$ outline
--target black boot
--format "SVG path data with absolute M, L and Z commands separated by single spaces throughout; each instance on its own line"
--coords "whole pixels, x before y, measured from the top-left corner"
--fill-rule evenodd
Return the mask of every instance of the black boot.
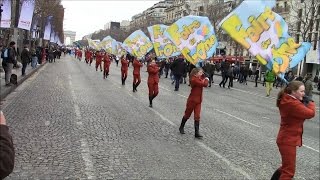
M 149 107 L 152 107 L 152 104 L 153 96 L 149 96 Z
M 122 80 L 122 85 L 124 85 L 124 79 L 120 79 Z
M 134 82 L 133 85 L 133 92 L 136 92 L 136 86 Z
M 271 180 L 279 180 L 281 174 L 280 169 L 277 169 L 274 173 L 271 178 Z
M 137 84 L 136 82 L 135 88 L 135 92 L 137 92 L 137 87 L 139 86 L 140 82 L 138 82 Z
M 188 119 L 185 119 L 183 116 L 180 127 L 179 126 L 179 130 L 181 134 L 185 134 L 184 129 L 185 123 L 186 123 Z
M 199 138 L 200 139 L 204 136 L 200 135 L 199 130 L 199 121 L 195 121 L 194 123 L 195 131 L 195 138 Z

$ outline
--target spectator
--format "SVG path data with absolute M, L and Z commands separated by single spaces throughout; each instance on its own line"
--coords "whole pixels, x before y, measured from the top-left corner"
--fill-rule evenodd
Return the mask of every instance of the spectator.
M 31 57 L 30 52 L 26 44 L 24 47 L 24 48 L 21 53 L 22 70 L 22 76 L 25 76 L 25 71 L 28 64 L 31 60 Z
M 9 47 L 4 50 L 3 54 L 3 60 L 2 65 L 4 69 L 5 73 L 5 85 L 7 86 L 11 86 L 10 79 L 12 72 L 13 67 L 14 65 L 17 66 L 17 62 L 16 57 L 17 53 L 15 49 L 15 44 L 17 44 L 13 41 L 9 43 Z

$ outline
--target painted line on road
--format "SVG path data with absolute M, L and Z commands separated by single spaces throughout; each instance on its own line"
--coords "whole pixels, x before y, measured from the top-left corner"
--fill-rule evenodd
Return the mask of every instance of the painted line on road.
M 214 110 L 227 115 L 229 116 L 237 119 L 244 122 L 256 127 L 261 127 L 257 125 L 247 121 L 235 116 L 228 113 L 220 110 L 218 109 L 214 109 Z
M 243 170 L 235 165 L 227 159 L 214 150 L 209 147 L 203 143 L 198 141 L 195 142 L 201 147 L 213 154 L 229 166 L 232 170 L 237 172 L 239 173 L 248 179 L 253 179 L 247 174 L 249 173 L 247 173 Z
M 173 122 L 166 118 L 160 113 L 152 108 L 149 109 L 152 111 L 157 115 L 164 121 L 165 121 L 174 126 L 176 126 Z M 139 99 L 135 97 L 127 91 L 125 91 L 126 93 L 127 94 L 134 99 L 142 103 L 143 102 Z M 113 83 L 115 83 L 114 81 Z
M 319 153 L 319 150 L 317 150 L 304 144 L 303 143 L 303 147 L 304 147 L 317 152 Z
M 242 92 L 253 95 L 264 98 L 271 99 L 277 99 L 274 97 L 269 97 L 271 96 L 268 97 L 260 95 L 260 93 L 252 93 L 252 92 L 239 89 L 235 88 L 231 88 L 231 89 Z M 215 86 L 219 86 L 219 84 L 214 84 Z
M 81 154 L 82 158 L 85 163 L 85 169 L 84 173 L 86 174 L 88 180 L 89 179 L 96 179 L 95 175 L 95 171 L 93 165 L 92 157 L 90 153 L 90 148 L 89 148 L 87 140 L 85 138 L 81 138 L 80 140 L 81 144 Z M 79 120 L 75 123 L 80 127 L 80 135 L 82 130 L 83 132 L 83 123 L 81 122 L 82 118 L 80 108 L 78 105 L 79 104 L 74 103 L 74 110 L 76 115 L 76 119 Z M 72 86 L 71 77 L 71 75 L 68 76 L 69 80 L 69 84 L 71 89 L 71 94 L 74 101 L 76 101 L 76 95 L 74 90 Z
M 76 116 L 76 117 L 77 120 L 81 120 L 82 118 L 80 109 L 78 105 L 76 104 L 74 104 L 74 108 Z
M 264 119 L 269 119 L 271 118 L 265 117 L 261 117 Z
M 83 138 L 79 141 L 81 141 L 81 151 L 82 157 L 85 163 L 85 174 L 87 175 L 88 179 L 96 179 L 95 175 L 94 175 L 95 173 L 93 165 L 92 158 L 90 154 L 90 150 L 86 139 Z
M 152 111 L 157 115 L 163 120 L 167 122 L 173 126 L 176 126 L 173 122 L 166 118 L 160 113 L 152 108 L 149 109 Z

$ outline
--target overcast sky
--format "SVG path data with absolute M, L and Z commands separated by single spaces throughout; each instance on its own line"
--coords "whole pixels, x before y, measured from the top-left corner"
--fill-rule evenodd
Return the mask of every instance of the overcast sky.
M 97 30 L 102 29 L 107 22 L 112 21 L 120 22 L 123 20 L 130 20 L 133 15 L 140 13 L 159 1 L 160 0 L 150 0 L 146 1 L 138 0 L 120 0 L 116 1 L 108 0 L 62 0 L 62 3 L 65 9 L 64 20 L 64 30 L 76 31 L 76 40 L 80 39 L 85 35 L 92 33 Z

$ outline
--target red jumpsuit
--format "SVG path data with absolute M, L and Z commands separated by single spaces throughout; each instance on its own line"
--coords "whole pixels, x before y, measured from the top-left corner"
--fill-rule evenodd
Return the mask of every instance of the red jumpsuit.
M 122 58 L 121 61 L 121 73 L 122 85 L 126 84 L 125 83 L 125 81 L 127 77 L 128 68 L 128 64 L 129 62 L 124 58 Z
M 279 108 L 280 113 L 281 117 L 281 122 L 280 127 L 277 138 L 277 144 L 281 155 L 282 161 L 282 165 L 279 169 L 281 174 L 280 176 L 280 180 L 288 179 L 292 179 L 295 173 L 296 159 L 296 146 L 302 146 L 302 142 L 303 124 L 306 119 L 312 119 L 315 115 L 315 106 L 314 102 L 311 102 L 306 106 L 299 100 L 287 94 L 284 94 L 280 101 Z
M 110 60 L 109 55 L 106 54 L 103 59 L 104 63 L 104 74 L 103 72 L 104 76 L 104 80 L 109 74 L 109 69 L 111 61 Z
M 82 57 L 82 52 L 83 51 L 79 50 L 78 49 L 77 54 L 79 61 L 81 61 Z
M 150 64 L 149 66 L 148 64 L 147 71 L 149 76 L 148 77 L 148 83 L 149 93 L 149 97 L 153 97 L 152 99 L 158 95 L 159 89 L 158 91 L 159 75 L 158 77 L 159 68 L 157 64 Z
M 184 116 L 185 119 L 189 119 L 190 115 L 191 117 L 192 112 L 194 112 L 194 120 L 196 121 L 200 121 L 200 116 L 202 99 L 203 87 L 207 87 L 208 85 L 209 80 L 206 78 L 194 76 L 192 77 L 191 78 L 191 92 L 187 100 L 186 108 Z
M 135 59 L 133 61 L 133 86 L 134 91 L 135 91 L 137 87 L 138 87 L 141 82 L 140 72 L 140 68 L 144 65 L 142 63 Z
M 90 50 L 88 54 L 90 65 L 91 67 L 91 63 L 93 62 L 93 52 L 91 51 Z
M 96 64 L 95 68 L 96 66 L 96 70 L 97 72 L 99 65 L 100 67 L 101 72 L 102 70 L 102 64 L 101 66 L 103 56 L 101 52 L 98 52 L 96 56 Z

